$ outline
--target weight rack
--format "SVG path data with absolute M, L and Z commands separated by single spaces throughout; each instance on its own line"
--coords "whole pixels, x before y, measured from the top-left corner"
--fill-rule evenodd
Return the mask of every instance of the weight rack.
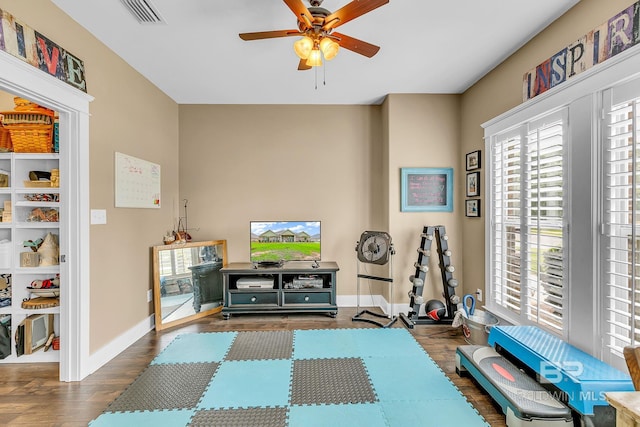
M 410 281 L 413 285 L 411 290 L 408 294 L 410 298 L 410 308 L 408 314 L 401 313 L 400 317 L 408 328 L 412 328 L 416 325 L 443 324 L 451 324 L 460 299 L 455 293 L 455 289 L 458 285 L 458 280 L 452 277 L 455 269 L 451 263 L 451 252 L 448 247 L 448 238 L 444 225 L 438 226 L 424 226 L 422 231 L 420 247 L 417 249 L 418 257 L 414 265 L 416 269 L 414 275 L 410 275 Z M 425 302 L 422 296 L 423 291 L 429 269 L 432 241 L 436 240 L 443 290 L 446 312 L 445 316 L 437 320 L 424 316 L 419 316 L 420 308 Z

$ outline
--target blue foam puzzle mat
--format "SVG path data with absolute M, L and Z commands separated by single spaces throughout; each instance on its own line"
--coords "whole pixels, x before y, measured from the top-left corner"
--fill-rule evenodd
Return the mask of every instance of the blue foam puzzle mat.
M 192 392 L 194 399 L 181 399 L 183 407 L 167 405 L 161 410 L 145 409 L 124 411 L 114 404 L 91 423 L 91 427 L 120 426 L 186 427 L 198 417 L 219 420 L 242 411 L 252 425 L 263 425 L 271 427 L 378 427 L 432 426 L 445 427 L 464 427 L 489 426 L 405 328 L 359 328 L 358 329 L 298 330 L 274 340 L 273 333 L 235 332 L 192 333 L 179 335 L 153 360 L 150 366 L 114 402 L 123 401 L 138 409 L 138 393 L 149 393 L 152 397 L 155 390 L 139 389 L 146 384 L 147 373 L 153 365 L 167 369 L 189 365 L 208 364 L 216 371 L 203 384 L 203 391 Z M 286 419 L 253 420 L 263 414 L 286 410 Z M 162 381 L 148 381 L 160 388 L 172 387 Z M 276 350 L 287 348 L 294 351 L 251 351 L 265 347 Z M 290 358 L 263 358 L 274 354 L 291 354 Z M 358 374 L 352 369 L 358 365 Z M 244 339 L 236 339 L 240 333 Z
M 294 406 L 290 408 L 289 419 L 289 427 L 387 427 L 379 404 L 375 403 L 368 404 L 344 405 L 299 406 Z
M 140 427 L 144 426 L 165 427 L 186 426 L 195 412 L 194 410 L 165 410 L 163 411 L 129 412 L 123 413 L 108 413 L 104 414 L 89 424 L 90 427 Z
M 236 332 L 221 332 L 219 333 L 204 333 L 182 334 L 178 336 L 151 362 L 152 364 L 169 363 L 210 362 L 221 362 L 237 334 Z
M 229 361 L 221 363 L 208 389 L 204 394 L 198 406 L 201 409 L 222 408 L 287 406 L 289 401 L 289 389 L 291 369 L 291 360 L 260 360 L 258 361 Z

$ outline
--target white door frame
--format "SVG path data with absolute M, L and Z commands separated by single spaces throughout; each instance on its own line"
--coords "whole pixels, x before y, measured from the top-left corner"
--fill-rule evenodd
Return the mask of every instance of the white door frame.
M 89 288 L 90 246 L 89 231 L 89 104 L 94 98 L 5 52 L 0 50 L 0 89 L 28 99 L 59 112 L 60 124 L 59 142 L 62 152 L 59 166 L 63 182 L 60 189 L 62 198 L 61 217 L 65 219 L 60 229 L 60 255 L 66 258 L 60 265 L 61 276 L 65 278 L 60 298 L 60 365 L 59 372 L 61 381 L 79 381 L 91 373 L 89 366 Z

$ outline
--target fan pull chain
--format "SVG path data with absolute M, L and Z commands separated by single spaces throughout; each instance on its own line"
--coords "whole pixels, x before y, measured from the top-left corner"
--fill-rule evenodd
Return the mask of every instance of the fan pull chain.
M 316 91 L 318 87 L 317 84 L 317 68 L 319 67 L 314 67 L 315 81 L 315 89 Z
M 326 86 L 326 61 L 324 65 L 323 63 L 323 85 Z

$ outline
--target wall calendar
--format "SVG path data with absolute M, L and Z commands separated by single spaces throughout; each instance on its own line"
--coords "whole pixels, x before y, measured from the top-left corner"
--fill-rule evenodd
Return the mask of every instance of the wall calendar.
M 161 180 L 161 174 L 160 165 L 153 163 L 121 153 L 115 152 L 115 206 L 125 208 L 160 208 Z

